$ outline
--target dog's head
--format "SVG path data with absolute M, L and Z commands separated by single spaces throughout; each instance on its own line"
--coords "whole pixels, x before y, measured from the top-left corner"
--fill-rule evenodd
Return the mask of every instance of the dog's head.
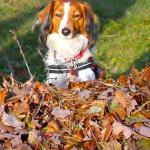
M 94 44 L 98 36 L 99 24 L 98 18 L 94 13 L 90 5 L 84 2 L 76 0 L 51 0 L 47 7 L 44 8 L 39 14 L 39 21 L 41 25 L 42 23 L 41 30 L 41 41 L 46 44 L 46 39 L 48 34 L 54 33 L 58 33 L 59 36 L 63 38 L 69 39 L 75 37 L 77 34 L 81 34 L 86 37 L 89 41 L 90 45 Z

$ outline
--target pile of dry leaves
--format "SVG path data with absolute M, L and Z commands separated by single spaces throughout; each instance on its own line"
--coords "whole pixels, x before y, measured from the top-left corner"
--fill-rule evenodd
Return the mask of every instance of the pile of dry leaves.
M 68 89 L 61 89 L 44 84 L 44 83 L 29 81 L 23 84 L 12 79 L 10 80 L 4 80 L 2 87 L 0 89 L 0 149 L 3 150 L 56 150 L 58 149 L 63 150 L 95 150 L 99 149 L 110 150 L 126 150 L 149 149 L 150 139 L 150 66 L 140 72 L 134 68 L 130 76 L 121 76 L 117 81 L 111 80 L 104 81 L 100 80 L 92 81 L 90 82 L 70 83 Z

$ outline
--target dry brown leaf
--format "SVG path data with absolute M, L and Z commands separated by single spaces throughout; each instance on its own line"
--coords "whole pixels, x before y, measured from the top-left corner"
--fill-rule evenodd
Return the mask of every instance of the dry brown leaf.
M 118 116 L 119 114 L 119 116 L 122 121 L 125 120 L 127 115 L 126 116 L 126 112 L 125 109 L 121 106 L 119 107 L 118 107 L 115 109 L 114 110 L 112 113 L 116 113 Z
M 121 75 L 118 80 L 119 80 L 119 83 L 123 86 L 127 86 L 128 85 L 127 81 L 128 81 L 127 77 L 125 75 Z
M 11 146 L 14 147 L 19 145 L 22 144 L 21 135 L 18 135 L 12 139 L 11 140 Z
M 34 88 L 40 92 L 49 93 L 49 90 L 47 85 L 39 82 L 40 81 L 36 81 L 34 85 Z
M 117 136 L 121 133 L 123 133 L 123 134 L 125 138 L 126 139 L 130 138 L 133 132 L 132 131 L 130 128 L 124 125 L 119 122 L 117 122 L 115 121 L 112 126 L 113 128 L 113 134 Z
M 23 100 L 18 102 L 19 103 L 15 103 L 13 109 L 14 109 L 14 113 L 17 115 L 19 115 L 23 113 L 30 112 L 29 102 L 30 98 L 31 97 L 26 96 L 28 97 L 24 97 L 26 98 L 24 99 Z
M 6 125 L 1 122 L 0 123 L 0 131 L 1 133 L 8 132 L 14 132 L 16 130 L 14 128 Z
M 119 142 L 115 141 L 111 141 L 107 143 L 106 143 L 103 148 L 103 150 L 122 150 L 122 146 Z
M 68 143 L 64 146 L 64 150 L 71 150 L 71 149 L 75 144 L 71 142 L 69 143 Z
M 4 104 L 4 101 L 6 96 L 7 90 L 5 89 L 3 90 L 1 90 L 0 93 L 0 105 Z
M 69 110 L 62 109 L 58 107 L 57 107 L 53 109 L 51 113 L 51 115 L 52 115 L 56 118 L 64 118 L 68 116 L 73 114 L 73 112 Z
M 150 128 L 145 126 L 141 126 L 139 130 L 139 133 L 144 136 L 150 138 Z
M 143 79 L 142 80 L 142 76 L 140 72 L 136 69 L 135 70 L 135 66 L 134 68 L 133 66 L 131 74 L 133 78 L 136 85 L 141 86 L 145 86 L 145 83 Z
M 50 121 L 47 126 L 46 131 L 47 132 L 55 133 L 59 133 L 60 131 L 60 129 L 58 123 L 55 121 Z
M 10 114 L 10 115 L 4 112 L 2 118 L 2 122 L 6 125 L 12 127 L 13 127 L 17 130 L 18 129 L 22 129 L 23 126 L 24 128 L 24 123 L 17 120 L 17 118 L 13 115 Z
M 86 150 L 95 150 L 97 146 L 95 142 L 91 141 L 87 142 L 86 141 L 83 145 L 83 148 Z
M 148 68 L 145 68 L 142 74 L 142 78 L 147 81 L 150 81 L 150 67 L 146 67 Z
M 74 139 L 78 142 L 82 142 L 83 140 L 83 135 L 82 136 L 81 132 L 77 131 L 78 132 L 74 133 L 73 138 L 74 136 Z M 86 135 L 87 135 L 88 131 L 86 131 Z M 84 135 L 85 133 L 84 132 L 85 130 L 83 132 Z
M 108 141 L 112 132 L 112 125 L 110 124 L 108 124 L 106 128 L 103 140 L 106 141 Z
M 90 129 L 87 133 L 87 134 L 83 139 L 83 141 L 91 141 L 92 139 L 92 135 Z
M 150 93 L 149 84 L 150 72 L 149 68 L 147 68 L 140 72 L 135 69 L 132 73 L 132 76 L 121 76 L 117 81 L 117 82 L 112 79 L 105 81 L 101 80 L 90 81 L 86 82 L 70 83 L 70 87 L 66 89 L 57 88 L 49 85 L 31 80 L 26 82 L 25 84 L 19 83 L 12 78 L 8 82 L 4 79 L 4 88 L 0 87 L 0 91 L 8 91 L 5 96 L 0 94 L 0 97 L 2 101 L 0 108 L 0 140 L 0 144 L 12 150 L 17 149 L 29 150 L 43 148 L 41 149 L 51 150 L 55 149 L 74 150 L 80 149 L 91 150 L 105 148 L 105 150 L 116 150 L 134 148 L 135 150 L 135 145 L 127 144 L 127 141 L 137 141 L 142 137 L 149 139 L 149 135 L 150 103 L 149 104 Z M 17 118 L 21 119 L 26 124 L 20 122 Z M 35 113 L 36 118 L 32 117 Z M 120 143 L 114 140 L 117 139 Z M 40 146 L 36 143 L 40 143 Z M 42 99 L 43 94 L 44 98 Z
M 93 131 L 92 132 L 95 137 L 97 140 L 98 141 L 102 139 L 102 136 L 100 127 L 94 127 Z
M 7 150 L 11 149 L 12 145 L 10 140 L 6 140 L 5 143 L 5 149 L 9 149 Z M 0 147 L 0 150 L 4 149 Z
M 4 112 L 4 105 L 0 105 L 0 116 L 1 118 Z
M 29 144 L 30 144 L 34 146 L 36 146 L 40 145 L 41 140 L 41 136 L 40 138 L 39 134 L 37 130 L 32 130 L 30 131 L 29 132 L 28 140 Z
M 115 99 L 114 97 L 113 102 L 121 104 L 124 108 L 126 108 L 130 105 L 131 97 L 126 95 L 127 94 L 123 91 L 116 91 L 115 94 Z
M 53 143 L 57 145 L 61 145 L 60 136 L 60 134 L 54 133 L 53 134 L 50 138 L 50 139 Z
M 127 112 L 128 117 L 130 115 L 132 111 L 136 109 L 136 106 L 138 106 L 137 102 L 133 99 L 133 101 L 132 99 L 130 104 L 128 108 L 127 106 L 127 110 L 126 108 Z
M 78 97 L 84 99 L 88 99 L 90 96 L 92 92 L 88 90 L 82 90 L 82 91 L 78 93 Z
M 29 145 L 25 144 L 20 144 L 15 147 L 10 150 L 33 150 Z
M 20 88 L 16 86 L 13 88 L 13 92 L 15 95 L 19 95 L 23 96 L 29 94 L 31 87 L 26 87 Z

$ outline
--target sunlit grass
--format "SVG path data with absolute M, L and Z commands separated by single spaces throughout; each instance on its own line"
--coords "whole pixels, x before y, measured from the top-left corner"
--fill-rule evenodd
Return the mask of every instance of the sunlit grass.
M 100 19 L 100 34 L 99 39 L 97 42 L 97 52 L 96 59 L 98 64 L 104 67 L 107 71 L 107 77 L 115 77 L 120 74 L 127 73 L 134 64 L 139 68 L 142 68 L 146 65 L 150 64 L 150 1 L 148 0 L 88 0 L 91 4 L 94 10 Z M 31 27 L 33 22 L 36 17 L 39 10 L 43 7 L 47 0 L 34 0 L 30 1 L 24 0 L 10 0 L 8 1 L 4 0 L 0 0 L 0 40 L 0 72 L 10 73 L 6 59 L 3 55 L 7 55 L 12 66 L 16 66 L 21 69 L 26 68 L 15 41 L 9 31 L 9 29 L 15 29 L 19 38 L 20 42 L 22 46 L 26 57 L 31 69 L 32 73 L 36 75 L 37 78 L 41 80 L 44 79 L 44 69 L 42 60 L 37 51 L 38 46 L 39 48 L 38 39 L 38 33 L 31 33 Z

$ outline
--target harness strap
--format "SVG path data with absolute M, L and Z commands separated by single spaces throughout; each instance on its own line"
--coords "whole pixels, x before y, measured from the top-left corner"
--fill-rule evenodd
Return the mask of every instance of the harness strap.
M 78 71 L 83 70 L 89 68 L 93 66 L 94 61 L 87 61 L 89 62 L 82 63 L 78 63 L 76 64 L 76 68 L 70 67 L 65 66 L 67 65 L 51 65 L 46 68 L 47 72 L 50 73 L 62 74 L 63 73 L 69 73 L 75 75 L 77 75 Z

